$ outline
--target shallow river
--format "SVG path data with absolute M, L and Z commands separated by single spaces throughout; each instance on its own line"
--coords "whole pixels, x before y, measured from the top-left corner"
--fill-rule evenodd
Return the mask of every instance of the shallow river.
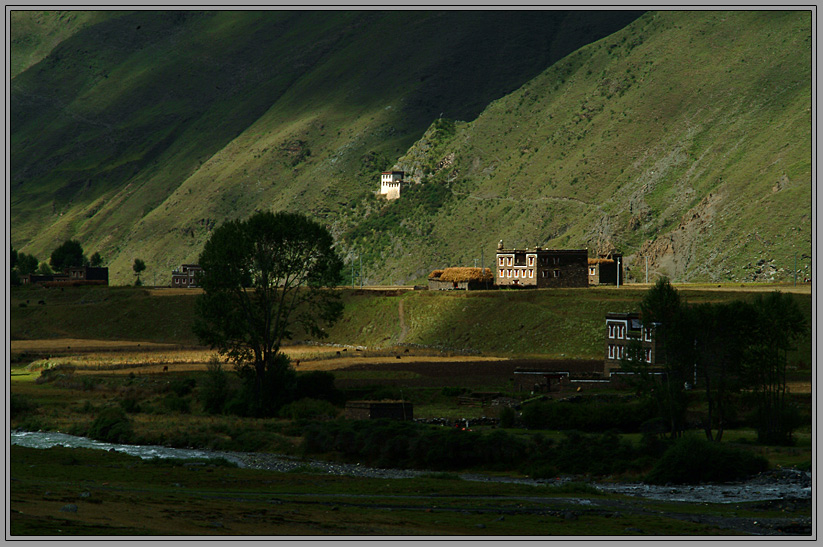
M 54 432 L 35 432 L 13 431 L 10 436 L 11 444 L 42 449 L 58 446 L 74 448 L 89 448 L 121 452 L 146 459 L 157 458 L 223 458 L 245 468 L 264 469 L 280 472 L 309 468 L 314 472 L 323 472 L 328 474 L 383 478 L 409 478 L 428 473 L 423 471 L 372 468 L 355 464 L 341 464 L 294 458 L 274 454 L 231 452 L 105 443 L 100 441 Z M 596 483 L 596 487 L 604 491 L 646 498 L 673 501 L 727 503 L 789 499 L 810 499 L 812 483 L 810 473 L 791 469 L 784 469 L 763 474 L 744 482 L 729 484 L 708 484 L 689 486 L 661 486 L 638 483 Z M 476 474 L 460 474 L 462 480 L 517 483 L 534 485 L 559 483 L 554 480 L 545 481 L 510 477 L 501 477 Z

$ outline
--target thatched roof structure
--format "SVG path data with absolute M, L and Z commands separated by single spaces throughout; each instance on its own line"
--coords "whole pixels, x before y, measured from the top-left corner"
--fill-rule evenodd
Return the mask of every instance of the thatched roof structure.
M 615 262 L 613 259 L 605 258 L 589 258 L 588 260 L 588 264 L 590 265 L 601 264 L 611 264 Z
M 435 270 L 429 275 L 429 279 L 438 279 L 445 282 L 465 282 L 469 281 L 490 282 L 494 282 L 494 277 L 489 268 L 469 267 L 451 267 L 443 270 Z

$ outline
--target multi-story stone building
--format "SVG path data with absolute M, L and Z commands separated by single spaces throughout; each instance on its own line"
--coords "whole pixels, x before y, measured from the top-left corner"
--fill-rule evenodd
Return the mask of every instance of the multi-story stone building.
M 663 363 L 664 359 L 657 335 L 659 324 L 655 323 L 648 327 L 644 327 L 639 313 L 606 313 L 605 371 L 607 375 L 612 370 L 619 370 L 621 360 L 633 358 L 629 347 L 633 342 L 639 342 L 639 347 L 642 352 L 641 358 L 648 364 L 654 367 Z
M 495 284 L 500 287 L 530 287 L 534 288 L 587 287 L 589 283 L 587 267 L 588 263 L 588 253 L 587 249 L 573 250 L 551 250 L 538 247 L 531 249 L 505 249 L 502 239 L 497 246 Z
M 196 277 L 198 273 L 204 271 L 199 265 L 193 264 L 183 264 L 179 270 L 175 269 L 172 273 L 172 287 L 183 288 L 193 288 L 198 287 Z

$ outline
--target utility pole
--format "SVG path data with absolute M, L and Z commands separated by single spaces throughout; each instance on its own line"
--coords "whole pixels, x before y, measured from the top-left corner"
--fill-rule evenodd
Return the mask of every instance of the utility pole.
M 619 289 L 622 275 L 621 266 L 621 259 L 622 258 L 618 257 L 617 262 L 617 286 Z
M 485 271 L 484 254 L 484 250 L 481 246 L 481 277 L 484 281 L 484 288 L 487 289 L 487 282 L 485 279 Z

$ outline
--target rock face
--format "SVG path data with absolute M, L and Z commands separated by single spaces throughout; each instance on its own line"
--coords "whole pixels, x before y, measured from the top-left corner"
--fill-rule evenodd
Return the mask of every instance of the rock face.
M 631 269 L 635 271 L 635 280 L 643 280 L 647 257 L 649 271 L 675 279 L 682 278 L 686 273 L 695 255 L 696 247 L 700 245 L 702 237 L 712 228 L 714 216 L 718 206 L 722 201 L 722 197 L 718 194 L 709 194 L 683 216 L 677 228 L 668 233 L 654 240 L 650 240 L 643 244 L 636 254 L 627 258 L 627 263 L 631 263 Z

